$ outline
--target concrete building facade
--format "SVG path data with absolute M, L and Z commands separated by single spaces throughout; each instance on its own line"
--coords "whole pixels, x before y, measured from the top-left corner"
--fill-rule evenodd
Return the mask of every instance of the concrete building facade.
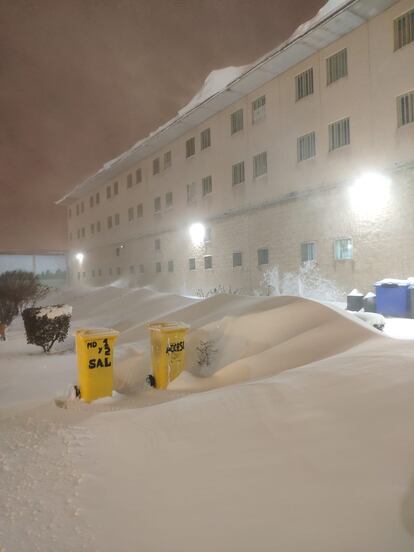
M 246 70 L 226 88 L 176 118 L 68 193 L 60 202 L 67 206 L 70 274 L 73 281 L 98 286 L 125 277 L 135 285 L 153 284 L 160 289 L 192 293 L 223 287 L 251 292 L 262 285 L 264 272 L 277 265 L 281 275 L 298 270 L 305 261 L 314 261 L 324 276 L 346 290 L 356 287 L 368 290 L 376 280 L 386 277 L 403 278 L 414 274 L 414 0 L 350 0 L 296 32 L 291 39 Z M 202 224 L 206 234 L 196 239 L 189 231 L 193 224 Z

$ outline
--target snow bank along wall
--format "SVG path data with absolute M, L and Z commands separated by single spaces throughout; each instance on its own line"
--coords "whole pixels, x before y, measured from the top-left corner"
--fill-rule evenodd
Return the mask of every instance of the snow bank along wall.
M 302 260 L 314 258 L 325 276 L 347 290 L 357 287 L 368 290 L 374 281 L 384 277 L 404 277 L 414 274 L 414 242 L 412 238 L 414 159 L 414 44 L 398 34 L 398 19 L 414 9 L 414 0 L 361 0 L 337 2 L 330 1 L 314 20 L 298 29 L 289 42 L 249 67 L 229 68 L 226 82 L 226 71 L 213 72 L 206 81 L 205 89 L 172 121 L 107 165 L 60 201 L 67 206 L 71 276 L 74 281 L 100 285 L 125 276 L 138 285 L 153 283 L 161 289 L 193 292 L 223 285 L 248 291 L 259 287 L 265 270 L 276 264 L 282 274 L 297 270 Z M 368 170 L 390 178 L 389 196 L 381 198 L 375 183 L 369 194 L 351 196 L 352 183 Z M 208 234 L 201 244 L 193 244 L 187 229 L 194 221 L 204 223 Z M 81 264 L 75 257 L 77 252 L 85 253 Z

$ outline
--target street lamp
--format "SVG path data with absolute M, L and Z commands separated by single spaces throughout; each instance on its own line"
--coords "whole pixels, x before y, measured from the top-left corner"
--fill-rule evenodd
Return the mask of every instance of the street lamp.
M 194 245 L 199 245 L 203 243 L 204 241 L 206 231 L 205 226 L 201 223 L 195 223 L 190 226 L 189 231 L 190 236 L 192 241 Z
M 352 206 L 355 211 L 362 215 L 368 216 L 377 214 L 386 207 L 390 196 L 390 188 L 391 180 L 386 176 L 380 173 L 372 172 L 368 172 L 363 174 L 358 178 L 354 182 L 350 189 L 350 197 Z
M 84 258 L 84 254 L 81 252 L 77 252 L 79 253 L 76 253 L 75 257 L 79 264 L 80 266 L 83 262 Z

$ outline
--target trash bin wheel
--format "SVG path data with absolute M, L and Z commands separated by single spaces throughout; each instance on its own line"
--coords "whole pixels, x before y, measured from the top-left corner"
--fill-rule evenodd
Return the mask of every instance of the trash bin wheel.
M 146 383 L 151 387 L 155 387 L 156 383 L 155 378 L 152 374 L 149 374 L 146 379 Z

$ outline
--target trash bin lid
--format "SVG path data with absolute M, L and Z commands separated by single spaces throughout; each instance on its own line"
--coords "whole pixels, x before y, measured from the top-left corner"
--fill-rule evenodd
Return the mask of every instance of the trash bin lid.
M 119 331 L 111 329 L 105 328 L 92 328 L 88 329 L 80 329 L 76 330 L 75 335 L 89 336 L 104 337 L 102 336 L 114 337 L 119 335 Z
M 180 322 L 155 322 L 147 325 L 148 329 L 156 331 L 171 332 L 188 329 L 190 328 L 190 326 L 184 323 Z

